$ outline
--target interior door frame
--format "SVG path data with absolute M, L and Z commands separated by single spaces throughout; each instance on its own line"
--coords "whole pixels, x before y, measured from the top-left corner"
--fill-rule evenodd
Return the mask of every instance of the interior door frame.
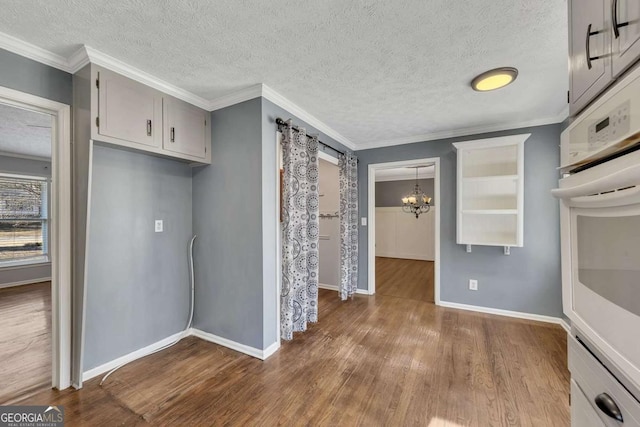
M 52 387 L 59 389 L 68 388 L 71 384 L 71 304 L 72 278 L 71 267 L 72 199 L 71 190 L 72 186 L 71 157 L 71 106 L 8 88 L 0 86 L 0 103 L 52 115 L 52 141 L 51 212 L 50 225 L 51 241 L 49 247 L 52 270 L 51 278 L 52 300 Z
M 371 295 L 375 294 L 375 174 L 376 170 L 389 169 L 403 167 L 413 167 L 423 165 L 430 163 L 434 163 L 434 198 L 437 203 L 433 206 L 435 218 L 435 230 L 434 285 L 434 300 L 436 305 L 440 305 L 440 199 L 440 157 L 431 158 L 415 159 L 400 161 L 370 164 L 368 166 L 368 257 L 368 293 Z

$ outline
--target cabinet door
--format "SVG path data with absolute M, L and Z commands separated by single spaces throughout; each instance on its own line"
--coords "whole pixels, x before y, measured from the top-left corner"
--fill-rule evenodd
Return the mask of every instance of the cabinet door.
M 160 148 L 162 139 L 162 96 L 155 90 L 124 77 L 106 70 L 100 70 L 98 77 L 99 82 L 98 97 L 98 115 L 99 121 L 98 134 L 125 141 Z
M 605 425 L 598 414 L 585 395 L 573 379 L 571 381 L 571 427 L 605 427 Z
M 637 60 L 640 55 L 640 1 L 636 0 L 610 0 L 612 3 L 612 26 L 617 25 L 618 28 L 613 30 L 613 57 L 612 64 L 614 76 L 618 76 Z
M 200 158 L 206 158 L 206 132 L 208 128 L 206 125 L 207 113 L 199 108 L 173 98 L 164 97 L 164 129 L 163 148 L 168 151 L 195 157 Z
M 610 13 L 609 0 L 571 0 L 569 5 L 570 23 L 570 111 L 572 116 L 582 109 L 604 89 L 612 81 L 611 70 L 610 45 L 611 36 L 610 25 Z

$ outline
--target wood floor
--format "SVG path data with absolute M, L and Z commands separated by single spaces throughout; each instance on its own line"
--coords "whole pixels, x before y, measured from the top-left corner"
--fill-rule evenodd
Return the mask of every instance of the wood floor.
M 18 396 L 23 396 L 51 386 L 51 285 L 49 281 L 43 283 L 0 289 L 0 404 L 7 402 Z
M 351 300 L 341 303 L 335 291 L 320 290 L 320 322 L 288 343 L 264 362 L 194 337 L 187 338 L 174 347 L 128 365 L 112 375 L 102 387 L 98 385 L 99 379 L 90 380 L 81 391 L 46 390 L 21 402 L 27 404 L 64 404 L 67 425 L 190 425 L 269 426 L 273 425 L 386 426 L 569 426 L 569 375 L 566 364 L 566 335 L 560 326 L 437 307 L 433 304 L 408 298 L 357 295 Z
M 413 299 L 421 301 L 434 303 L 434 263 L 430 261 L 413 260 L 393 258 L 375 257 L 376 289 L 376 294 L 381 295 Z

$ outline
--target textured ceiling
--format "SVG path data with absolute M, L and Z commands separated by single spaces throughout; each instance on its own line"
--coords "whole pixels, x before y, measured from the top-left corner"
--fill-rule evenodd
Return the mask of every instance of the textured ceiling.
M 51 158 L 51 116 L 14 107 L 0 104 L 0 153 L 47 158 Z
M 214 2 L 203 0 L 121 0 L 117 1 L 89 0 L 46 1 L 2 0 L 0 31 L 69 58 L 83 43 L 209 100 L 263 82 L 355 143 L 367 144 L 433 133 L 480 127 L 498 126 L 559 116 L 566 108 L 567 72 L 567 8 L 565 0 L 413 0 L 401 2 L 362 0 L 357 1 L 329 0 L 302 3 L 290 0 L 221 0 Z M 473 92 L 468 83 L 477 73 L 500 66 L 514 66 L 521 72 L 516 82 L 506 88 L 488 93 Z

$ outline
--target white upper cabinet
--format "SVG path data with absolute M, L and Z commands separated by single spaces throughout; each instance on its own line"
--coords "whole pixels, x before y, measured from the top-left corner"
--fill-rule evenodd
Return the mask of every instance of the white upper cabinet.
M 457 143 L 453 144 L 457 151 L 457 244 L 492 246 L 515 247 L 523 247 L 524 195 L 524 142 L 531 134 L 524 134 Z
M 98 91 L 98 120 L 97 125 L 99 134 L 121 140 L 154 147 L 160 147 L 162 142 L 162 95 L 154 90 L 110 71 L 106 70 L 100 70 L 97 81 Z
M 170 97 L 164 97 L 164 137 L 163 146 L 165 150 L 196 157 L 204 159 L 206 155 L 207 127 L 208 114 L 202 110 L 189 104 Z
M 633 64 L 640 55 L 640 1 L 636 0 L 610 0 L 612 3 L 612 22 L 613 36 L 612 65 L 614 77 L 617 77 L 631 65 Z
M 569 0 L 569 51 L 570 85 L 569 99 L 571 116 L 575 115 L 587 106 L 630 67 L 637 63 L 640 56 L 640 0 Z
M 569 13 L 570 83 L 570 111 L 572 116 L 583 108 L 596 96 L 612 82 L 610 49 L 611 37 L 609 0 L 570 0 L 569 5 Z
M 92 64 L 91 71 L 93 82 L 91 101 L 92 128 L 91 135 L 92 139 L 165 157 L 169 157 L 200 164 L 211 164 L 211 141 L 210 114 L 206 111 L 109 70 Z

